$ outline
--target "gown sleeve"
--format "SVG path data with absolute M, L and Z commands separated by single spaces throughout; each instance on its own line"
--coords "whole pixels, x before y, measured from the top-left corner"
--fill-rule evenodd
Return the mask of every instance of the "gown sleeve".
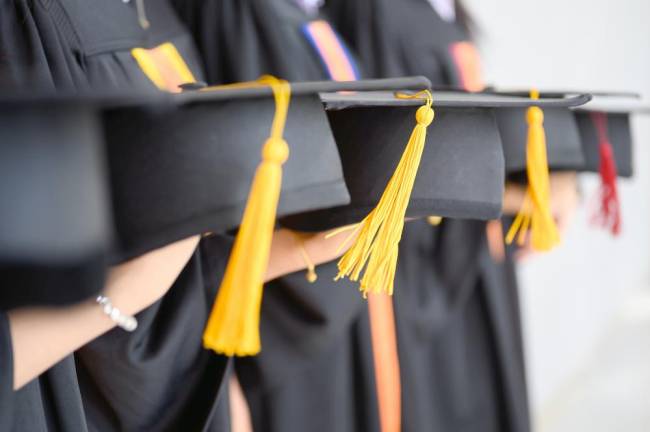
M 226 430 L 228 420 L 227 379 L 230 368 L 230 360 L 202 347 L 202 335 L 231 246 L 229 237 L 216 235 L 204 239 L 171 288 L 163 298 L 138 314 L 138 328 L 131 334 L 117 328 L 86 345 L 75 354 L 79 379 L 89 424 L 95 430 L 155 430 L 164 431 L 187 430 Z
M 65 16 L 57 2 L 48 2 L 50 8 L 43 6 L 45 2 L 28 0 L 0 0 L 0 86 L 22 86 L 31 88 L 68 90 L 86 86 L 85 75 L 77 54 L 78 50 L 72 31 L 67 24 Z
M 302 81 L 327 79 L 327 75 L 304 35 L 302 26 L 309 21 L 308 17 L 296 13 L 297 8 L 291 2 L 285 1 L 249 0 L 173 0 L 174 6 L 181 19 L 190 31 L 204 61 L 208 84 L 215 84 L 254 80 L 265 74 L 277 75 L 291 81 Z

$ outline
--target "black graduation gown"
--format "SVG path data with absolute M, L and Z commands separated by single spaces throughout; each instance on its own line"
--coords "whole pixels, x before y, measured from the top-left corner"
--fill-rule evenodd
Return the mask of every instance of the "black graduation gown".
M 345 281 L 333 282 L 337 270 L 335 261 L 317 267 L 318 279 L 314 284 L 308 283 L 302 271 L 266 283 L 261 311 L 261 331 L 262 351 L 256 357 L 235 358 L 236 371 L 250 408 L 254 431 L 324 431 L 350 432 L 379 430 L 379 422 L 373 361 L 367 307 L 355 284 Z M 176 0 L 176 8 L 193 34 L 202 57 L 206 61 L 207 81 L 212 84 L 254 79 L 263 74 L 272 74 L 293 81 L 320 80 L 330 78 L 317 53 L 304 34 L 304 25 L 324 17 L 307 15 L 293 0 Z
M 166 430 L 228 430 L 228 407 L 223 390 L 227 381 L 228 360 L 201 348 L 201 334 L 229 253 L 231 240 L 227 237 L 213 236 L 204 240 L 166 296 L 137 316 L 141 326 L 131 335 L 115 329 L 62 361 L 17 392 L 12 391 L 11 343 L 5 315 L 0 315 L 0 431 Z M 99 0 L 88 1 L 66 0 L 3 0 L 0 9 L 0 78 L 11 84 L 70 91 L 85 89 L 156 89 L 139 67 L 129 51 L 134 47 L 150 48 L 168 40 L 173 43 L 197 78 L 202 80 L 201 65 L 190 37 L 165 0 L 150 0 L 144 4 L 151 27 L 145 32 L 138 24 L 134 2 Z
M 402 385 L 402 426 L 405 431 L 435 430 L 472 431 L 525 431 L 530 429 L 524 369 L 517 287 L 511 255 L 507 254 L 505 262 L 497 263 L 490 257 L 485 238 L 485 224 L 480 222 L 444 220 L 440 227 L 434 228 L 421 221 L 405 224 L 395 284 L 395 310 Z M 329 16 L 361 58 L 363 64 L 370 77 L 424 74 L 436 85 L 461 85 L 460 72 L 450 50 L 452 44 L 466 40 L 467 35 L 462 26 L 442 20 L 426 0 L 406 0 L 402 2 L 387 0 L 327 0 Z
M 172 0 L 179 15 L 191 32 L 205 64 L 206 80 L 211 84 L 218 84 L 254 80 L 265 74 L 271 74 L 290 81 L 304 81 L 328 79 L 327 74 L 303 32 L 303 26 L 309 22 L 320 18 L 316 16 L 308 16 L 293 0 Z

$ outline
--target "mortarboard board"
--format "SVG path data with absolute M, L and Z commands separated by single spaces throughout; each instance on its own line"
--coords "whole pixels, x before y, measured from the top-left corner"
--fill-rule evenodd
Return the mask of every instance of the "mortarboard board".
M 0 168 L 3 178 L 0 187 L 1 226 L 0 233 L 0 273 L 3 279 L 2 309 L 31 305 L 62 305 L 80 301 L 97 293 L 103 287 L 106 255 L 112 235 L 105 163 L 97 100 L 33 92 L 29 94 L 5 94 L 0 100 Z
M 407 212 L 408 217 L 435 215 L 454 218 L 493 219 L 500 215 L 503 190 L 504 171 L 500 130 L 495 119 L 501 112 L 517 110 L 522 115 L 523 135 L 520 145 L 525 169 L 525 109 L 533 103 L 531 99 L 517 96 L 447 91 L 433 91 L 433 106 L 437 116 L 427 132 L 427 142 Z M 416 109 L 421 101 L 397 98 L 389 93 L 368 94 L 328 94 L 322 95 L 341 156 L 347 185 L 351 195 L 351 203 L 341 208 L 321 210 L 282 219 L 288 226 L 305 231 L 317 231 L 356 222 L 375 205 L 399 157 Z M 564 107 L 583 102 L 582 98 L 578 100 L 543 100 L 537 103 L 545 109 Z
M 546 102 L 542 107 L 544 115 L 543 121 L 546 141 L 547 162 L 549 170 L 581 170 L 585 163 L 585 157 L 582 147 L 578 124 L 571 108 L 582 105 L 590 100 L 590 95 L 585 93 L 576 93 L 540 92 L 539 99 Z M 514 180 L 518 178 L 517 174 L 524 173 L 527 168 L 526 145 L 527 133 L 526 112 L 525 108 L 506 108 L 497 111 L 497 119 L 502 140 L 507 173 L 513 175 Z M 503 91 L 487 90 L 483 92 L 495 95 L 528 97 L 531 91 Z
M 612 148 L 618 177 L 631 177 L 633 173 L 632 135 L 630 125 L 630 116 L 635 113 L 650 113 L 650 106 L 641 100 L 639 95 L 631 93 L 599 92 L 593 92 L 594 99 L 589 103 L 574 110 L 579 129 L 583 149 L 585 156 L 585 164 L 582 170 L 590 172 L 600 172 L 600 157 L 599 144 L 601 140 L 596 123 L 598 120 L 594 113 L 602 113 L 605 117 L 607 138 Z

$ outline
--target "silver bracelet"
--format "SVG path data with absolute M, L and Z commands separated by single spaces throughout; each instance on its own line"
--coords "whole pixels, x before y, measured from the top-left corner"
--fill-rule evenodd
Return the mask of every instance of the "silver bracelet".
M 124 314 L 117 308 L 113 306 L 109 298 L 100 294 L 96 299 L 96 303 L 100 305 L 104 314 L 108 316 L 116 325 L 126 331 L 131 332 L 137 328 L 138 324 L 137 319 L 133 316 Z

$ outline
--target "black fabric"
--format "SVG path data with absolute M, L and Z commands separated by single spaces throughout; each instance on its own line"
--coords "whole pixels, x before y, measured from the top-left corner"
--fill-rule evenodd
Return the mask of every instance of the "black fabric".
M 481 256 L 480 266 L 483 277 L 483 285 L 486 308 L 489 312 L 488 318 L 491 331 L 494 335 L 495 369 L 499 375 L 502 389 L 504 416 L 508 426 L 507 430 L 518 431 L 525 431 L 530 430 L 531 424 L 529 401 L 527 393 L 524 347 L 518 286 L 515 270 L 515 263 L 513 255 L 515 248 L 506 248 L 506 259 L 501 263 L 495 263 L 487 252 Z
M 443 20 L 426 0 L 406 0 L 397 4 L 389 0 L 359 0 L 353 1 L 336 0 L 325 2 L 325 13 L 357 55 L 362 69 L 366 71 L 367 77 L 395 77 L 416 74 L 423 75 L 430 79 L 434 86 L 460 86 L 459 73 L 450 55 L 449 47 L 452 43 L 467 40 L 467 35 L 462 27 Z
M 19 85 L 40 88 L 76 91 L 87 89 L 125 89 L 154 90 L 155 86 L 140 69 L 128 50 L 134 47 L 151 48 L 165 41 L 171 41 L 184 56 L 189 67 L 198 79 L 202 79 L 200 63 L 195 53 L 191 39 L 168 6 L 168 0 L 151 0 L 147 2 L 147 12 L 151 27 L 146 31 L 138 25 L 135 3 L 103 2 L 91 5 L 78 0 L 4 0 L 0 45 L 2 76 Z
M 358 309 L 352 320 L 344 318 L 346 331 L 338 333 L 336 337 L 327 337 L 317 349 L 311 350 L 300 359 L 291 354 L 291 350 L 277 351 L 276 356 L 287 354 L 286 363 L 276 363 L 276 368 L 268 375 L 274 377 L 280 372 L 281 380 L 273 383 L 250 380 L 254 373 L 250 369 L 266 362 L 247 358 L 236 360 L 237 372 L 244 387 L 250 408 L 254 431 L 259 432 L 284 432 L 288 431 L 341 432 L 380 431 L 376 400 L 374 371 L 371 347 L 369 341 L 368 309 L 364 307 Z M 262 356 L 268 353 L 270 349 L 264 348 Z M 301 284 L 305 289 L 312 288 Z M 269 326 L 270 322 L 266 321 L 265 325 Z
M 302 26 L 312 20 L 296 3 L 290 0 L 269 1 L 265 0 L 172 0 L 179 14 L 192 33 L 204 61 L 207 81 L 212 84 L 252 80 L 256 79 L 263 74 L 271 74 L 292 81 L 305 81 L 329 78 L 319 59 L 302 33 Z
M 44 373 L 41 377 L 30 382 L 17 391 L 13 391 L 13 352 L 8 317 L 0 311 L 0 379 L 0 430 L 9 432 L 14 431 L 19 432 L 26 431 L 43 432 L 55 430 L 60 431 L 77 431 L 82 432 L 87 430 L 79 389 L 75 384 L 76 380 L 75 366 L 72 357 L 68 357 Z
M 608 137 L 614 153 L 618 177 L 632 177 L 633 173 L 633 161 L 632 142 L 629 113 L 605 113 L 607 126 Z M 585 158 L 584 170 L 591 172 L 599 172 L 600 158 L 599 139 L 591 113 L 583 110 L 576 110 L 575 113 Z
M 4 282 L 0 291 L 0 310 L 10 310 L 17 307 L 38 305 L 57 306 L 69 305 L 91 297 L 99 292 L 104 287 L 106 268 L 106 257 L 104 253 L 87 256 L 70 263 L 63 264 L 54 262 L 49 264 L 22 262 L 18 263 L 5 261 L 0 264 L 0 279 Z
M 213 236 L 202 240 L 202 244 L 170 290 L 161 300 L 137 315 L 139 325 L 136 331 L 130 334 L 117 329 L 90 343 L 76 353 L 80 384 L 91 430 L 151 430 L 162 431 L 191 430 L 222 431 L 228 429 L 228 406 L 226 386 L 230 361 L 226 357 L 218 356 L 202 347 L 202 335 L 229 252 L 231 239 Z
M 297 272 L 266 284 L 262 310 L 261 339 L 263 347 L 261 353 L 254 358 L 237 360 L 242 366 L 241 382 L 247 388 L 275 388 L 290 380 L 295 370 L 305 368 L 314 356 L 334 343 L 346 333 L 365 305 L 352 283 L 346 282 L 332 283 L 337 273 L 336 266 L 334 262 L 318 266 L 318 279 L 313 285 L 306 281 L 304 272 Z

